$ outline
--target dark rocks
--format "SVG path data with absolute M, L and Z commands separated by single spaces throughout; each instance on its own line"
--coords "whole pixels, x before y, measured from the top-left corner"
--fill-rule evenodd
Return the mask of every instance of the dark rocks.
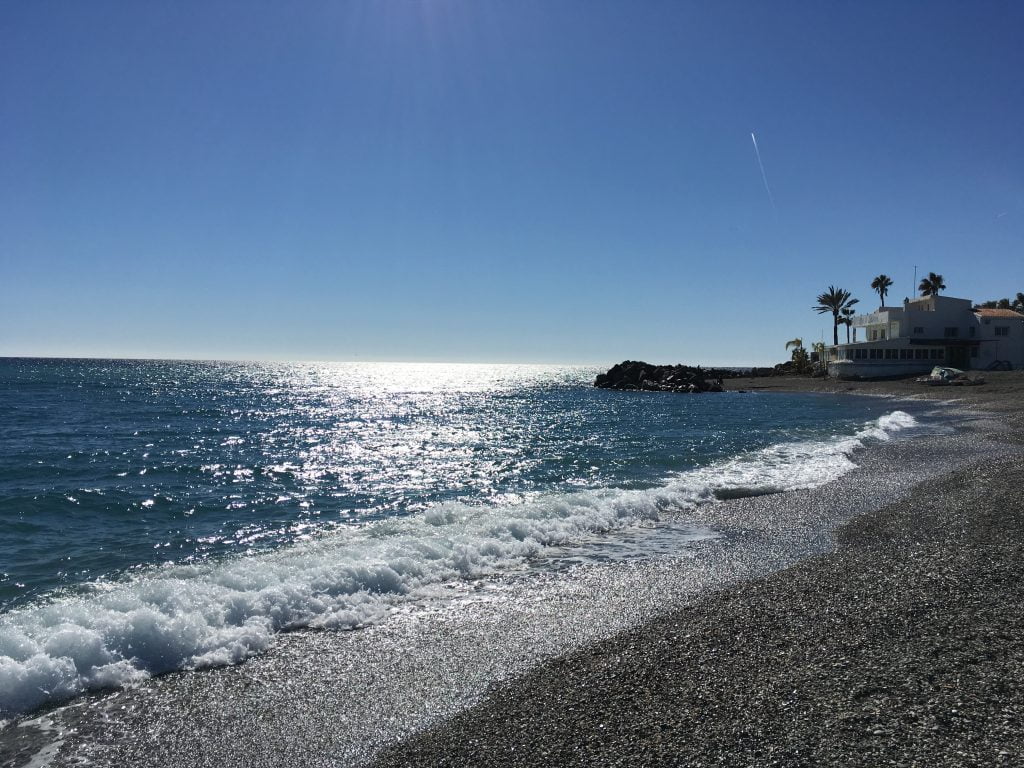
M 679 365 L 654 365 L 640 361 L 623 361 L 595 378 L 594 387 L 628 391 L 656 391 L 690 393 L 723 391 L 723 380 L 746 377 L 756 378 L 760 377 L 801 376 L 792 360 L 770 367 L 739 369 L 707 368 Z
M 612 367 L 608 372 L 597 375 L 593 386 L 600 388 L 631 391 L 656 391 L 689 393 L 706 392 L 722 392 L 722 379 L 739 376 L 739 372 L 727 369 L 706 369 L 699 366 L 694 367 L 682 365 L 654 365 L 638 361 L 625 361 Z
M 754 377 L 792 376 L 803 375 L 798 370 L 794 361 L 789 360 L 771 367 L 755 367 L 750 369 L 749 376 Z

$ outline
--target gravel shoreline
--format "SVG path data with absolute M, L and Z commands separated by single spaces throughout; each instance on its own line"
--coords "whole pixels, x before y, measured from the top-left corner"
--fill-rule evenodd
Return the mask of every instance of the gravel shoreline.
M 1024 423 L 1024 371 L 970 373 L 971 377 L 980 375 L 986 382 L 978 386 L 932 386 L 916 383 L 913 378 L 884 381 L 842 381 L 831 379 L 789 376 L 727 379 L 723 383 L 726 391 L 795 392 L 813 392 L 835 394 L 858 394 L 954 402 L 961 406 L 982 408 L 986 411 L 1005 414 L 1019 427 Z
M 1019 452 L 1013 459 L 985 460 L 917 488 L 902 501 L 855 519 L 841 530 L 836 550 L 763 578 L 714 592 L 660 619 L 544 665 L 518 679 L 493 689 L 478 705 L 385 751 L 375 766 L 438 765 L 596 765 L 763 766 L 862 765 L 941 766 L 1024 765 L 1024 467 Z M 986 385 L 968 388 L 927 388 L 908 382 L 834 382 L 792 378 L 731 380 L 729 389 L 841 392 L 948 399 L 1000 415 L 1005 431 L 999 433 L 980 422 L 977 428 L 1020 449 L 1024 409 L 1024 373 L 988 374 Z

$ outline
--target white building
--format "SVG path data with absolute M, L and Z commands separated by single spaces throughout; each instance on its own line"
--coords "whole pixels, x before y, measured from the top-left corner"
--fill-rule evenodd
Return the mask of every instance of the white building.
M 1024 315 L 1011 310 L 995 309 L 974 309 L 970 300 L 937 295 L 905 300 L 902 306 L 880 308 L 877 312 L 852 317 L 854 338 L 861 337 L 861 341 L 829 347 L 827 355 L 829 374 L 840 378 L 859 378 L 892 377 L 928 372 L 936 365 L 965 369 L 986 369 L 1008 365 L 1015 369 L 1024 368 Z

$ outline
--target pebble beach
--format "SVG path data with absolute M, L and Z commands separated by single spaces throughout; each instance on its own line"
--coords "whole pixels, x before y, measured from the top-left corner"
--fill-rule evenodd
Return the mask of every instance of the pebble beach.
M 655 621 L 544 665 L 517 680 L 493 688 L 476 706 L 395 746 L 380 756 L 375 765 L 520 766 L 562 765 L 787 766 L 841 765 L 978 766 L 1024 763 L 1024 461 L 1024 373 L 987 374 L 984 386 L 934 389 L 911 382 L 843 382 L 788 378 L 730 380 L 729 389 L 834 392 L 949 400 L 980 417 L 967 429 L 1006 445 L 1007 453 L 998 459 L 985 457 L 919 485 L 899 501 L 854 518 L 839 530 L 835 549 L 776 573 L 715 591 Z

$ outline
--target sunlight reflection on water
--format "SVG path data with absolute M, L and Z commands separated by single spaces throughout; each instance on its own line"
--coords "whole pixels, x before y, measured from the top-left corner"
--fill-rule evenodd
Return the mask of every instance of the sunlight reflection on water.
M 277 548 L 346 527 L 418 513 L 445 502 L 502 507 L 586 490 L 652 488 L 677 472 L 782 440 L 812 438 L 864 417 L 872 408 L 812 399 L 789 404 L 784 396 L 765 400 L 729 394 L 700 398 L 660 394 L 617 393 L 591 388 L 595 369 L 560 366 L 406 363 L 244 363 L 157 361 L 4 360 L 0 404 L 7 416 L 0 440 L 0 524 L 6 531 L 0 587 L 0 604 L 127 570 L 164 563 L 186 563 Z

